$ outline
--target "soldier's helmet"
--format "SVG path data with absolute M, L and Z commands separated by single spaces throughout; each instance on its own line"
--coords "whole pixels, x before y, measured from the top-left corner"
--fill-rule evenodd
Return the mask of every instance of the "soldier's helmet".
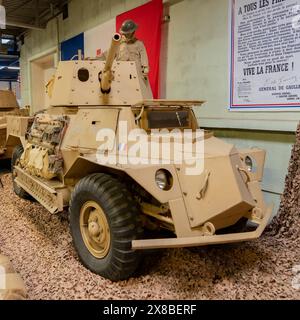
M 120 33 L 126 35 L 126 34 L 130 34 L 136 31 L 138 27 L 138 25 L 132 20 L 127 20 L 125 21 L 124 21 L 120 29 Z

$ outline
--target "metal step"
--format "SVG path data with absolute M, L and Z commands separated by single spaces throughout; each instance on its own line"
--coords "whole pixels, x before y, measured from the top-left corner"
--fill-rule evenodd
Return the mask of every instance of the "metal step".
M 15 169 L 16 176 L 15 181 L 17 184 L 47 209 L 49 212 L 54 213 L 63 212 L 64 208 L 68 203 L 67 201 L 69 192 L 67 188 L 59 181 L 54 180 L 49 183 L 48 182 L 36 177 L 34 177 L 29 174 L 22 169 L 16 166 Z M 49 184 L 52 186 L 50 188 Z

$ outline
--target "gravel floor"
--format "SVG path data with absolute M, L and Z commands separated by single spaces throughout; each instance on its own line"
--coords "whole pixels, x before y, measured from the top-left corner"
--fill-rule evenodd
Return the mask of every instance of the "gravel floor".
M 293 277 L 292 270 L 293 265 L 300 264 L 299 250 L 300 246 L 299 236 L 293 240 L 289 238 L 285 239 L 278 236 L 265 236 L 258 241 L 240 244 L 200 248 L 191 250 L 185 249 L 168 250 L 151 255 L 145 258 L 137 276 L 126 281 L 113 283 L 98 276 L 85 269 L 80 263 L 73 248 L 68 228 L 68 223 L 65 217 L 50 214 L 38 204 L 22 200 L 16 197 L 11 190 L 11 183 L 9 175 L 4 175 L 2 179 L 5 187 L 1 190 L 0 221 L 0 250 L 2 254 L 10 256 L 15 269 L 23 277 L 31 299 L 191 299 L 300 299 L 300 292 L 292 288 L 291 283 Z
M 0 253 L 10 257 L 15 269 L 24 279 L 30 299 L 295 299 L 300 300 L 300 291 L 293 288 L 292 281 L 295 276 L 291 270 L 300 263 L 300 129 L 298 130 L 298 141 L 294 149 L 279 216 L 265 234 L 257 241 L 237 244 L 189 249 L 165 250 L 145 257 L 136 277 L 117 283 L 113 283 L 90 272 L 81 265 L 73 248 L 66 216 L 50 214 L 38 204 L 22 200 L 13 194 L 10 177 L 7 173 L 1 177 L 5 188 L 0 190 Z

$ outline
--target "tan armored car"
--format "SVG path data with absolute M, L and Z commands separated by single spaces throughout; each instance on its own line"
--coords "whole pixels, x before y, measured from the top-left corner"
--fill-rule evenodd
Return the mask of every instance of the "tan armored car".
M 52 213 L 59 213 L 69 207 L 70 228 L 76 249 L 83 264 L 95 273 L 115 281 L 130 277 L 138 267 L 142 250 L 164 248 L 188 247 L 244 241 L 259 238 L 266 226 L 272 211 L 264 202 L 260 185 L 263 174 L 265 151 L 258 149 L 238 150 L 234 146 L 214 137 L 212 133 L 200 131 L 192 108 L 202 105 L 202 101 L 181 101 L 153 100 L 148 80 L 134 61 L 114 61 L 120 41 L 120 35 L 115 34 L 106 61 L 93 60 L 65 61 L 59 63 L 51 92 L 51 108 L 35 116 L 33 124 L 29 126 L 30 118 L 13 118 L 8 125 L 8 140 L 17 141 L 12 158 L 14 186 L 15 193 L 24 199 L 29 195 L 34 198 Z M 139 136 L 142 147 L 154 140 L 160 153 L 141 151 L 134 142 L 133 135 Z M 257 226 L 251 231 L 244 231 L 248 220 Z M 193 134 L 186 140 L 180 140 L 181 133 L 186 131 Z M 175 146 L 177 150 L 168 159 L 166 150 Z M 196 157 L 199 161 L 198 171 L 190 165 Z M 178 155 L 183 153 L 188 161 L 178 162 Z M 134 151 L 139 155 L 140 162 L 135 160 Z M 186 151 L 187 144 L 192 147 Z
M 6 127 L 7 129 L 6 119 L 7 115 L 16 114 L 18 111 L 18 105 L 17 101 L 13 92 L 8 90 L 0 90 L 0 158 L 3 158 L 6 153 L 7 155 L 5 146 L 6 144 Z
M 0 160 L 6 158 L 11 158 L 13 146 L 9 145 L 6 140 L 7 136 L 7 117 L 12 116 L 22 116 L 20 115 L 28 116 L 28 109 L 20 109 L 14 93 L 9 90 L 0 90 Z

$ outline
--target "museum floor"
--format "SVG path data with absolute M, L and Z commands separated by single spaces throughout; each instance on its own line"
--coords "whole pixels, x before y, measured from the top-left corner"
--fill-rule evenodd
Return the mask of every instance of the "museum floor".
M 16 271 L 20 273 L 25 282 L 30 299 L 300 299 L 300 291 L 295 290 L 292 286 L 293 273 L 292 268 L 300 263 L 299 219 L 288 224 L 296 224 L 292 235 L 281 230 L 276 236 L 272 236 L 270 232 L 257 241 L 239 244 L 191 249 L 180 249 L 163 251 L 146 256 L 136 277 L 129 280 L 117 283 L 113 283 L 90 272 L 81 265 L 76 256 L 69 231 L 66 217 L 50 214 L 38 204 L 22 200 L 13 194 L 10 176 L 6 173 L 2 178 L 4 189 L 0 189 L 1 196 L 0 203 L 0 252 L 10 257 Z

